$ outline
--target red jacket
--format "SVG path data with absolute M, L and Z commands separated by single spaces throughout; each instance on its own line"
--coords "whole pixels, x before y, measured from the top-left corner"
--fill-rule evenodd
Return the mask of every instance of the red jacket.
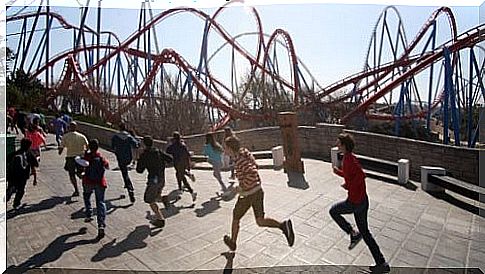
M 365 174 L 362 169 L 361 165 L 353 153 L 348 152 L 344 154 L 342 164 L 342 169 L 337 169 L 336 172 L 339 176 L 344 177 L 345 183 L 343 186 L 348 192 L 348 200 L 355 204 L 359 204 L 363 201 L 366 196 Z
M 107 168 L 109 167 L 109 163 L 105 158 L 101 156 L 101 155 L 98 151 L 94 154 L 86 152 L 83 158 L 83 159 L 89 161 L 87 162 L 91 162 L 92 159 L 96 157 L 101 157 L 104 167 Z M 94 185 L 99 184 L 104 187 L 107 187 L 107 181 L 105 175 L 100 182 L 96 182 L 91 180 L 86 176 L 83 176 L 82 182 L 83 184 Z

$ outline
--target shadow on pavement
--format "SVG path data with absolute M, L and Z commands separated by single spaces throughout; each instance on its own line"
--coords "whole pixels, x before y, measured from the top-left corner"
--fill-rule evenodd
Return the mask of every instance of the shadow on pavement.
M 115 239 L 104 245 L 91 259 L 92 262 L 98 262 L 108 258 L 118 257 L 125 252 L 132 250 L 145 248 L 148 244 L 143 241 L 149 236 L 154 236 L 163 231 L 159 228 L 151 228 L 147 225 L 142 225 L 136 227 L 134 231 L 130 232 L 127 237 L 127 238 L 117 243 Z
M 225 274 L 229 274 L 233 272 L 233 262 L 235 255 L 235 253 L 233 252 L 224 252 L 220 254 L 225 257 L 227 261 L 225 267 L 224 265 L 224 269 L 223 273 Z
M 7 211 L 7 219 L 10 219 L 22 214 L 37 213 L 40 211 L 51 209 L 55 207 L 57 205 L 65 203 L 67 205 L 76 202 L 71 200 L 71 196 L 53 196 L 53 197 L 46 199 L 43 200 L 36 204 L 31 205 L 27 204 L 27 205 L 24 204 L 19 208 L 17 210 L 13 209 Z
M 201 204 L 202 208 L 198 208 L 193 211 L 195 212 L 197 217 L 202 217 L 217 210 L 217 209 L 221 208 L 220 203 L 221 198 L 217 197 L 211 197 L 210 200 L 206 201 Z
M 485 217 L 485 209 L 468 203 L 464 201 L 458 199 L 444 192 L 445 193 L 435 193 L 431 192 L 427 194 L 429 194 L 434 197 L 445 201 L 471 213 L 482 217 Z
M 383 182 L 395 185 L 400 186 L 404 188 L 412 191 L 416 191 L 418 187 L 413 183 L 410 181 L 409 180 L 406 184 L 402 184 L 398 182 L 397 178 L 391 178 L 387 176 L 381 176 L 381 175 L 370 172 L 366 172 L 366 177 L 372 178 Z
M 121 206 L 115 205 L 111 202 L 115 201 L 125 199 L 126 195 L 120 195 L 118 198 L 114 198 L 105 200 L 106 208 L 106 213 L 107 215 L 111 214 L 120 208 L 124 209 L 128 208 L 134 205 L 130 203 L 130 204 L 125 205 Z M 71 214 L 71 219 L 81 219 L 86 217 L 84 210 L 85 211 L 84 207 L 76 211 Z M 96 215 L 96 208 L 93 208 L 93 214 Z
M 66 234 L 58 237 L 46 247 L 43 251 L 36 254 L 29 258 L 28 260 L 17 266 L 9 266 L 5 273 L 24 273 L 28 269 L 40 267 L 48 263 L 53 262 L 60 258 L 64 252 L 68 251 L 80 245 L 93 244 L 99 242 L 99 238 L 89 239 L 84 239 L 72 242 L 66 242 L 69 238 L 86 234 L 88 228 L 84 227 L 79 229 L 79 231 Z
M 304 174 L 297 172 L 292 171 L 288 171 L 287 174 L 288 178 L 288 182 L 287 183 L 289 187 L 297 188 L 300 189 L 305 190 L 309 188 L 309 186 L 304 176 Z
M 231 183 L 226 192 L 222 193 L 216 192 L 217 197 L 212 197 L 207 201 L 201 204 L 202 208 L 198 208 L 193 211 L 195 212 L 197 217 L 202 217 L 215 211 L 220 208 L 221 208 L 220 203 L 221 200 L 226 202 L 231 200 L 234 199 L 237 194 L 233 186 L 234 183 Z

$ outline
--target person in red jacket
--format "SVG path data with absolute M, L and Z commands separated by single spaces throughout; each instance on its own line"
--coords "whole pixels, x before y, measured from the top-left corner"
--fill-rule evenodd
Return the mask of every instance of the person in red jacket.
M 343 133 L 338 136 L 336 144 L 339 150 L 343 155 L 342 163 L 341 167 L 333 167 L 334 173 L 344 178 L 344 184 L 340 185 L 348 191 L 348 197 L 345 201 L 339 202 L 333 205 L 329 212 L 334 221 L 338 224 L 340 228 L 350 235 L 350 242 L 349 249 L 353 249 L 363 238 L 369 248 L 377 265 L 369 267 L 372 273 L 380 273 L 389 272 L 390 268 L 379 248 L 379 247 L 368 228 L 367 213 L 368 213 L 369 203 L 366 192 L 365 175 L 359 162 L 353 152 L 355 145 L 353 138 L 350 134 Z M 351 214 L 353 212 L 358 231 L 353 228 L 351 224 L 346 221 L 342 216 L 344 214 Z

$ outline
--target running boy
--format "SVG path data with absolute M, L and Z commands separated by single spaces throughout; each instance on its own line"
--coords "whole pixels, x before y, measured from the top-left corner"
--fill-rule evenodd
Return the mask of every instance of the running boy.
M 261 227 L 269 227 L 280 228 L 286 237 L 289 246 L 293 246 L 294 242 L 294 233 L 291 220 L 287 220 L 283 222 L 279 222 L 273 219 L 264 216 L 264 193 L 261 186 L 261 180 L 258 172 L 258 168 L 255 159 L 248 149 L 240 146 L 240 141 L 236 136 L 232 136 L 225 139 L 225 144 L 228 149 L 229 156 L 234 156 L 236 175 L 240 185 L 234 189 L 240 194 L 233 210 L 232 229 L 232 236 L 225 235 L 223 239 L 225 244 L 233 251 L 236 249 L 237 238 L 239 230 L 240 219 L 244 216 L 250 207 L 252 207 L 255 215 L 257 225 Z
M 181 140 L 181 136 L 179 132 L 175 131 L 173 134 L 172 143 L 166 148 L 166 153 L 172 155 L 174 167 L 176 171 L 176 177 L 178 184 L 178 188 L 181 194 L 185 188 L 191 195 L 194 203 L 196 199 L 197 193 L 193 191 L 185 176 L 187 175 L 186 171 L 190 169 L 190 156 L 189 151 L 185 143 Z M 183 188 L 181 187 L 183 183 Z
M 355 146 L 355 143 L 352 136 L 346 133 L 342 133 L 338 137 L 336 145 L 343 154 L 342 168 L 334 167 L 333 169 L 334 173 L 344 178 L 345 181 L 342 187 L 348 191 L 348 198 L 344 201 L 334 204 L 329 211 L 330 215 L 343 231 L 350 235 L 350 242 L 349 249 L 353 249 L 362 238 L 370 250 L 377 265 L 370 267 L 370 271 L 374 273 L 376 272 L 380 273 L 389 272 L 390 268 L 368 228 L 367 213 L 368 213 L 369 203 L 366 192 L 365 175 L 356 157 L 352 152 Z M 357 232 L 341 215 L 353 213 L 358 230 Z
M 34 185 L 37 185 L 36 169 L 34 168 L 38 167 L 38 163 L 36 157 L 32 153 L 30 149 L 32 142 L 30 139 L 23 138 L 20 143 L 20 149 L 11 154 L 7 156 L 7 180 L 8 184 L 7 189 L 7 195 L 6 200 L 9 201 L 14 192 L 16 193 L 13 204 L 13 208 L 16 209 L 20 206 L 23 197 L 25 193 L 25 187 L 30 176 L 32 174 L 34 178 L 33 181 Z
M 172 157 L 156 148 L 153 147 L 153 140 L 151 136 L 144 136 L 143 142 L 146 148 L 145 149 L 140 156 L 137 163 L 136 170 L 139 173 L 143 173 L 146 168 L 148 170 L 147 183 L 144 195 L 144 201 L 149 204 L 156 216 L 156 220 L 152 223 L 156 226 L 161 227 L 165 226 L 165 220 L 156 202 L 162 202 L 163 200 L 161 195 L 165 182 L 165 176 L 164 172 L 166 164 L 172 162 Z

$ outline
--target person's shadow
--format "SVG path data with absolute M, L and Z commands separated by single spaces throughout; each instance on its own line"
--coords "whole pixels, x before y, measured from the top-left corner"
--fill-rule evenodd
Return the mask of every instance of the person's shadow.
M 54 196 L 47 199 L 45 199 L 36 204 L 28 205 L 30 204 L 24 204 L 16 210 L 14 209 L 7 211 L 7 219 L 15 218 L 15 217 L 19 215 L 33 213 L 37 213 L 40 211 L 51 209 L 55 207 L 57 205 L 65 203 L 67 205 L 71 204 L 75 202 L 71 200 L 71 196 Z
M 133 204 L 122 205 L 124 206 L 115 205 L 111 202 L 120 200 L 125 199 L 125 195 L 121 194 L 118 198 L 114 198 L 105 200 L 106 210 L 106 215 L 112 214 L 114 212 L 118 209 L 125 209 L 130 207 L 134 205 Z M 85 211 L 84 207 L 76 211 L 71 214 L 71 219 L 81 219 L 86 217 Z M 93 214 L 95 215 L 97 214 L 96 209 L 97 208 L 93 208 Z
M 202 208 L 198 208 L 193 211 L 195 212 L 197 217 L 203 217 L 208 214 L 213 212 L 220 208 L 221 208 L 220 203 L 221 197 L 219 196 L 215 197 L 211 197 L 210 200 L 206 201 L 205 202 L 201 204 Z
M 223 273 L 225 274 L 229 274 L 233 272 L 233 262 L 235 255 L 235 253 L 233 252 L 224 252 L 220 255 L 225 257 L 227 261 L 225 267 L 224 265 L 224 269 Z
M 143 241 L 149 236 L 155 236 L 163 230 L 159 228 L 151 228 L 147 225 L 142 225 L 136 227 L 134 231 L 130 232 L 126 239 L 125 239 L 120 242 L 116 243 L 116 239 L 114 239 L 103 246 L 91 259 L 92 262 L 98 262 L 108 258 L 118 257 L 125 252 L 136 249 L 143 249 L 148 245 Z
M 181 199 L 180 195 L 179 195 L 177 190 L 172 190 L 169 194 L 162 197 L 164 208 L 162 209 L 164 217 L 167 218 L 177 215 L 180 211 L 181 210 L 186 209 L 190 209 L 195 207 L 195 203 L 188 206 L 176 206 L 175 203 Z
M 304 176 L 302 173 L 293 171 L 287 171 L 288 181 L 287 183 L 289 187 L 292 187 L 300 189 L 305 190 L 309 188 L 309 185 Z
M 69 238 L 86 234 L 88 228 L 84 227 L 79 229 L 79 231 L 66 234 L 58 237 L 46 247 L 43 251 L 36 254 L 29 258 L 28 260 L 17 266 L 11 266 L 7 268 L 6 273 L 25 273 L 27 269 L 29 269 L 43 266 L 43 265 L 48 263 L 53 262 L 60 258 L 64 252 L 68 251 L 80 245 L 93 244 L 99 242 L 99 238 L 78 240 L 73 242 L 66 242 Z

